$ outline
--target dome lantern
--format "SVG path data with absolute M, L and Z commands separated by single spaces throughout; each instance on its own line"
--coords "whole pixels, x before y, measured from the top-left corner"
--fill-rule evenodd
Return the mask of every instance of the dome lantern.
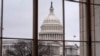
M 50 14 L 53 14 L 54 9 L 53 6 L 53 2 L 51 0 L 50 12 Z

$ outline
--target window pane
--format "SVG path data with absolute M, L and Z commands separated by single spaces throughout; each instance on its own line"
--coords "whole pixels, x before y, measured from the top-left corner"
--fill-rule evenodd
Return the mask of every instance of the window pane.
M 62 46 L 63 42 L 64 41 L 38 41 L 38 47 L 39 45 L 38 50 L 38 55 L 41 56 L 46 56 L 44 55 L 49 56 L 63 56 L 63 44 Z
M 87 48 L 87 43 L 85 42 L 75 41 L 77 42 L 73 41 L 68 42 L 70 41 L 65 41 L 65 45 L 66 43 L 65 47 L 64 52 L 65 50 L 65 56 L 87 56 L 87 50 L 86 52 Z
M 18 38 L 32 38 L 32 23 L 33 25 L 32 21 L 33 16 L 32 18 L 33 15 L 32 14 L 33 9 L 32 11 L 33 4 L 32 6 L 32 0 L 4 0 L 4 21 L 3 25 L 4 23 L 3 28 L 4 26 L 3 33 L 3 37 Z
M 79 29 L 80 31 L 79 27 L 80 29 L 79 22 L 79 3 L 71 2 L 65 1 L 65 40 L 80 40 L 80 36 L 79 38 L 80 34 L 80 32 Z
M 41 48 L 40 44 L 38 48 L 39 50 L 38 55 L 47 56 L 63 56 L 63 46 L 64 48 L 63 43 L 63 34 L 64 36 L 63 31 L 63 7 L 61 6 L 63 6 L 62 2 L 63 4 L 62 0 L 51 0 L 53 1 L 49 0 L 39 0 L 38 5 L 38 40 L 39 38 L 38 44 L 39 42 L 42 46 L 43 44 L 43 48 Z
M 65 56 L 80 56 L 80 42 L 76 42 L 72 41 L 72 42 L 65 41 L 65 45 L 66 43 L 65 47 L 64 52 L 65 50 Z M 85 46 L 85 45 L 84 44 L 84 46 Z
M 22 40 L 18 39 L 3 39 L 2 50 L 2 56 L 32 56 L 32 50 L 33 52 L 32 43 L 33 43 L 32 40 L 27 40 L 29 39 L 24 40 L 20 39 Z

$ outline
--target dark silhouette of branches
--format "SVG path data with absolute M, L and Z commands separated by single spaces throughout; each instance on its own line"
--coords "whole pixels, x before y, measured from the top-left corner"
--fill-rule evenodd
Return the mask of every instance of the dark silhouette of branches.
M 32 56 L 32 48 L 33 50 L 32 45 L 32 41 L 19 41 L 16 43 L 12 44 L 12 47 L 11 48 L 6 50 L 6 55 L 9 56 Z M 49 47 L 48 46 L 43 44 L 43 42 L 38 42 L 38 52 L 39 56 L 45 55 L 49 55 Z
M 11 48 L 6 50 L 6 55 L 13 56 L 31 56 L 32 54 L 32 42 L 30 41 L 27 42 L 23 41 L 19 41 L 16 43 L 12 44 L 12 47 Z

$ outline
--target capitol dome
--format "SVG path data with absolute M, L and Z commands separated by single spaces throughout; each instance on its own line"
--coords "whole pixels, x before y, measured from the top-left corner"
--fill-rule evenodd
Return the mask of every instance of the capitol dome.
M 42 25 L 41 26 L 41 31 L 39 33 L 39 39 L 46 40 L 63 40 L 63 27 L 60 22 L 60 20 L 56 17 L 54 13 L 54 9 L 51 1 L 50 11 L 48 15 L 44 20 Z
M 43 23 L 44 24 L 60 24 L 60 23 L 59 19 L 55 16 L 55 14 L 50 13 L 45 19 Z
M 62 35 L 63 31 L 63 26 L 61 24 L 59 18 L 58 20 L 58 16 L 57 18 L 54 13 L 54 9 L 51 1 L 50 11 L 48 15 L 44 20 L 42 26 L 41 24 L 41 29 L 40 33 L 42 34 L 43 33 L 47 34 L 48 33 L 53 33 L 51 34 L 57 33 L 61 33 Z
M 63 27 L 60 22 L 58 18 L 56 17 L 54 13 L 54 9 L 51 1 L 50 11 L 47 17 L 45 18 L 41 27 L 41 33 L 62 33 L 63 31 Z

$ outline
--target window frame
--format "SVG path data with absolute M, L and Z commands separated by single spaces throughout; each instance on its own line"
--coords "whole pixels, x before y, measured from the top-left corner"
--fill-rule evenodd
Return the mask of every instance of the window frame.
M 34 42 L 33 46 L 34 45 L 33 49 L 32 49 L 34 53 L 33 55 L 36 56 L 38 56 L 38 0 L 33 0 L 33 36 L 34 38 L 32 40 L 34 39 L 33 44 Z M 91 12 L 90 6 L 91 8 L 90 4 L 90 0 L 87 0 L 87 3 L 86 2 L 72 1 L 70 2 L 74 2 L 83 3 L 88 4 L 86 5 L 87 9 L 86 11 L 88 11 L 87 14 L 87 24 L 88 22 L 90 26 L 87 25 L 87 34 L 88 32 L 87 37 L 89 37 L 87 41 L 82 41 L 87 43 L 87 51 L 90 52 L 86 55 L 91 56 L 92 56 L 92 50 L 91 52 L 92 48 L 89 47 L 92 47 L 91 42 L 91 30 L 90 32 L 91 26 L 91 21 L 90 23 L 91 19 L 90 15 L 91 17 L 91 13 L 90 10 Z M 1 33 L 0 42 L 1 40 L 0 46 L 1 46 L 0 50 L 1 56 L 2 54 L 2 45 L 3 35 L 2 37 L 3 29 L 3 0 L 0 1 L 2 1 L 1 4 L 1 29 L 0 27 L 1 31 L 0 35 Z M 62 6 L 63 10 L 63 25 L 64 27 L 65 25 L 65 14 L 64 16 L 65 12 L 64 14 L 65 8 L 64 10 L 65 5 L 64 4 L 65 0 L 61 0 L 63 1 L 63 8 Z M 64 50 L 65 46 L 65 41 L 67 40 L 64 39 L 65 37 L 65 30 L 64 32 L 65 28 L 65 27 L 63 29 L 64 36 L 63 40 L 63 55 L 65 56 L 65 51 L 64 53 L 65 48 Z M 79 42 L 81 42 L 80 40 Z M 66 0 L 66 1 L 67 1 L 68 0 Z M 23 39 L 24 39 L 24 38 L 23 37 Z M 53 39 L 53 41 L 54 41 L 54 40 Z

